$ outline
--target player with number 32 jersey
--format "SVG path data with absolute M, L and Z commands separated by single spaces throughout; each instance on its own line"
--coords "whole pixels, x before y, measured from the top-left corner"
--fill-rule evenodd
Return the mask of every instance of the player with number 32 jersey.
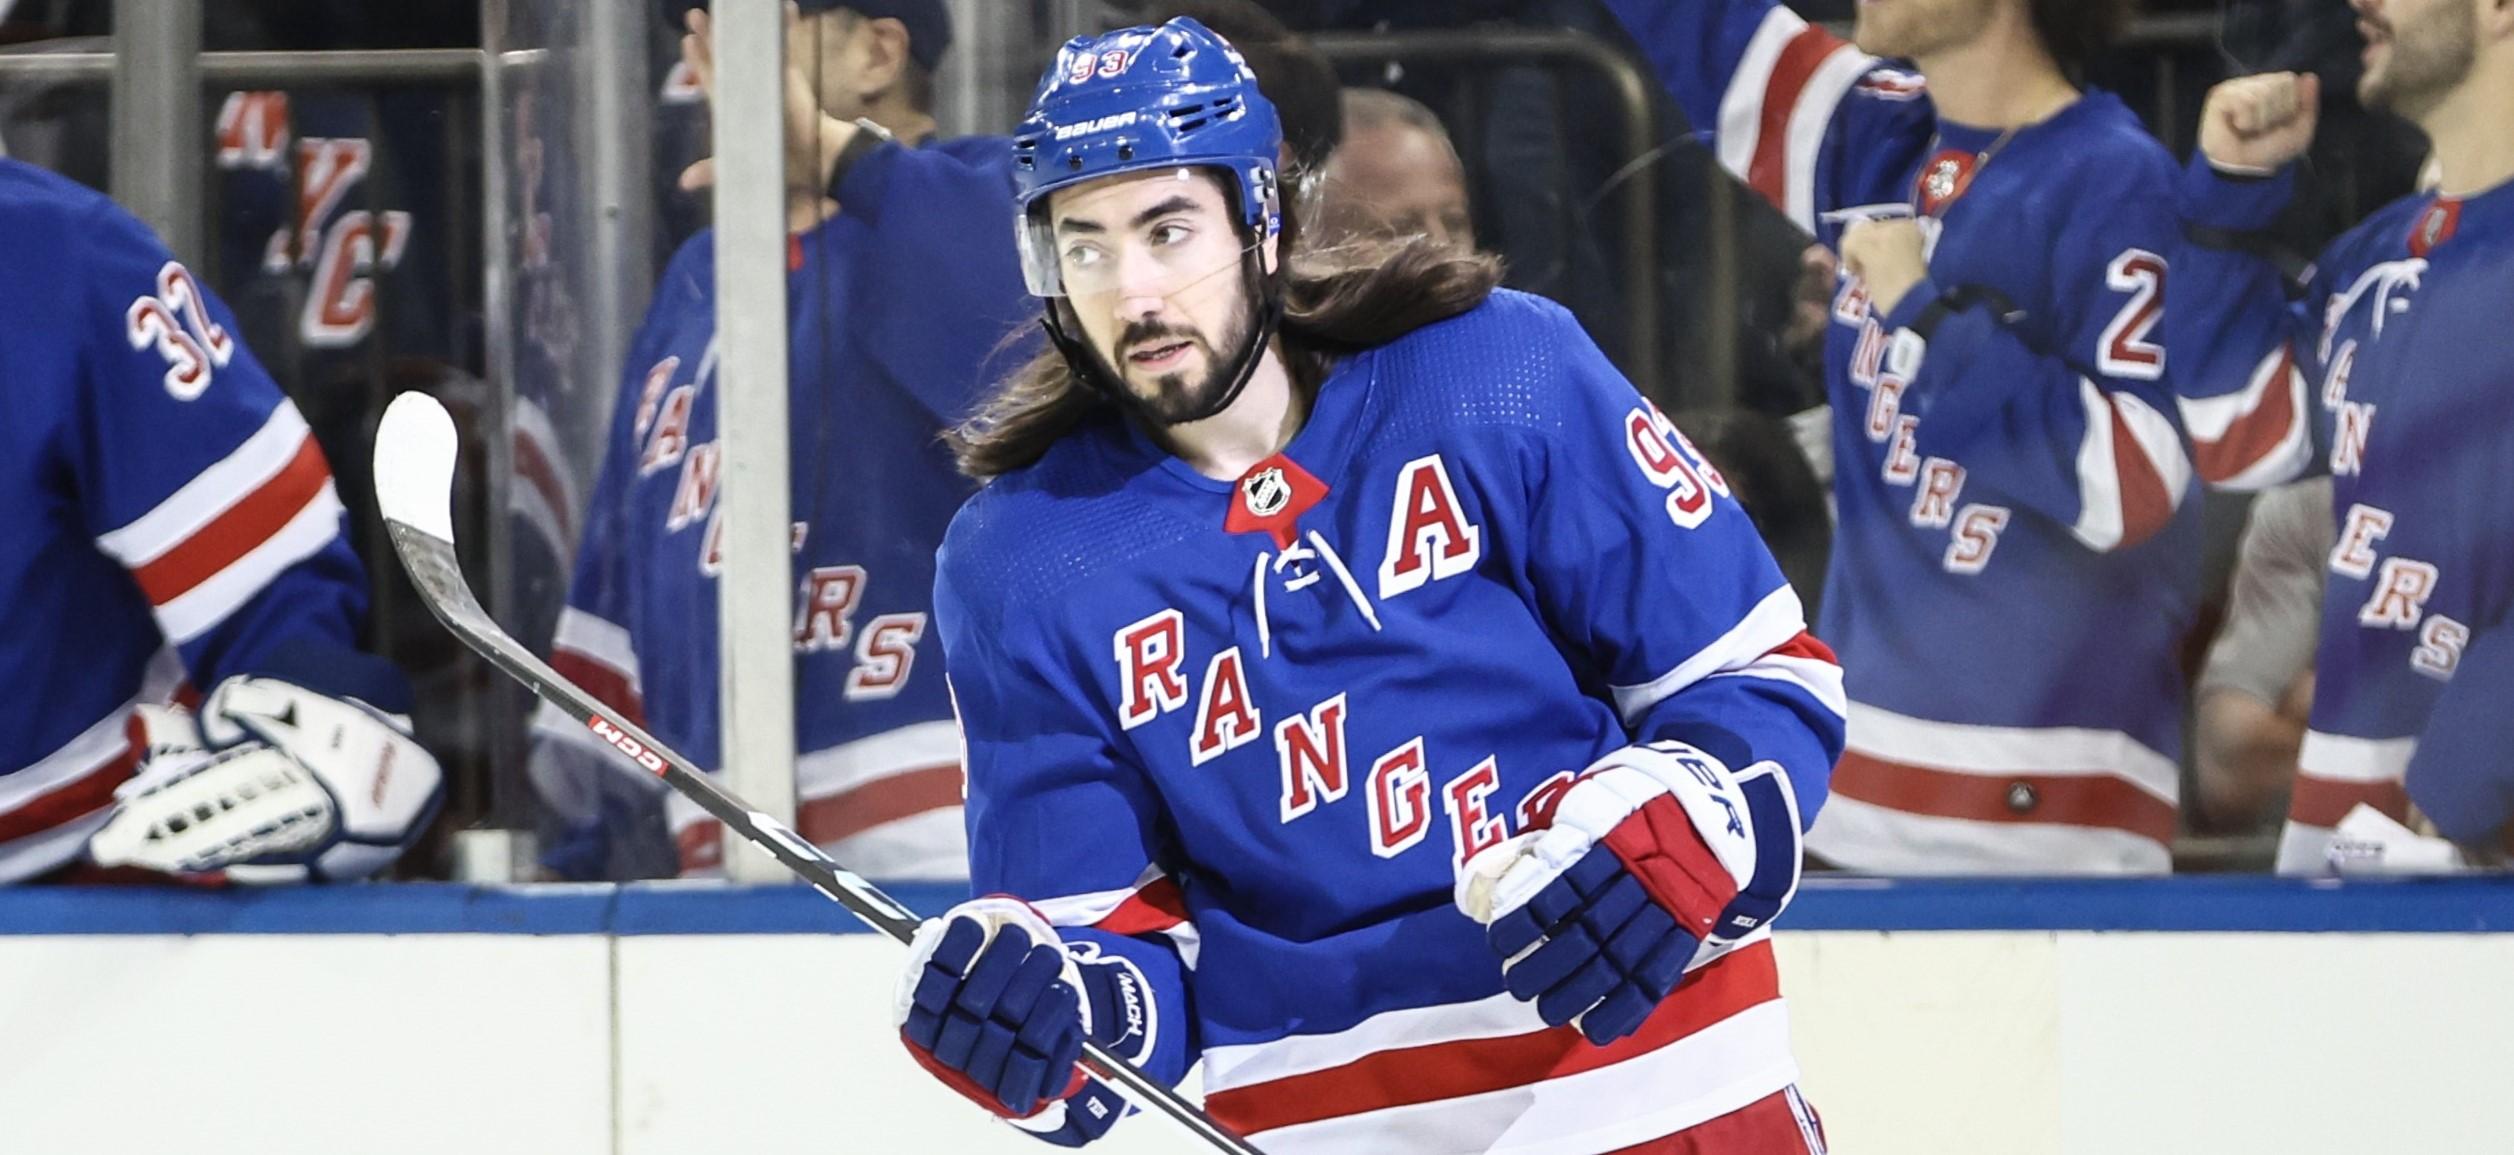
M 234 334 L 235 318 L 145 226 L 101 195 L 26 164 L 0 159 L 0 310 L 13 324 L 0 356 L 11 404 L 0 484 L 0 688 L 0 881 L 20 881 L 95 863 L 262 882 L 360 876 L 384 867 L 425 827 L 443 793 L 438 765 L 409 735 L 407 682 L 388 662 L 355 649 L 366 598 L 365 574 L 344 533 L 344 508 L 307 423 Z

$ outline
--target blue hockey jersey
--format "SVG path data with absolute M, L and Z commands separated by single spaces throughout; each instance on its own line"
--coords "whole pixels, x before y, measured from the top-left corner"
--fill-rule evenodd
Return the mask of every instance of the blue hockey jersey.
M 2401 818 L 2413 798 L 2443 832 L 2461 841 L 2493 843 L 2514 813 L 2514 775 L 2505 758 L 2514 737 L 2514 643 L 2504 637 L 2514 578 L 2514 432 L 2488 415 L 2514 370 L 2514 354 L 2489 339 L 2514 293 L 2514 184 L 2462 199 L 2418 194 L 2383 208 L 2328 248 L 2299 301 L 2267 259 L 2232 247 L 2193 246 L 2178 274 L 2195 292 L 2187 322 L 2207 352 L 2183 380 L 2195 443 L 2213 481 L 2245 488 L 2327 468 L 2337 540 L 2328 561 L 2313 704 L 2278 865 L 2288 872 L 2324 871 L 2333 826 L 2360 802 Z M 2265 228 L 2290 193 L 2292 175 L 2258 181 L 2221 176 L 2196 157 L 2184 180 L 2183 211 L 2203 233 L 2236 234 Z
M 323 455 L 302 418 L 236 335 L 234 315 L 138 221 L 97 193 L 20 162 L 0 160 L 0 312 L 11 324 L 0 357 L 11 403 L 0 488 L 0 609 L 8 641 L 0 651 L 0 881 L 24 880 L 77 860 L 142 755 L 129 725 L 136 704 L 166 702 L 184 684 L 203 690 L 238 672 L 267 673 L 406 710 L 395 676 L 352 651 L 366 596 L 365 576 L 343 533 L 343 511 Z
M 937 435 L 974 401 L 1006 339 L 1032 311 L 1007 232 L 968 224 L 1000 218 L 1010 187 L 1010 146 L 1003 138 L 965 138 L 922 149 L 887 144 L 863 156 L 843 179 L 840 213 L 794 240 L 788 289 L 792 507 L 794 515 L 798 831 L 857 870 L 892 878 L 964 876 L 959 746 L 929 620 L 934 551 L 953 512 L 971 491 Z M 673 257 L 630 353 L 565 612 L 555 634 L 553 665 L 705 767 L 719 756 L 716 363 L 713 233 L 699 234 Z M 588 797 L 560 778 L 572 773 L 610 773 L 607 748 L 563 716 L 544 712 L 537 772 L 546 798 Z M 719 863 L 720 827 L 677 797 L 669 812 L 687 872 Z
M 1826 355 L 1839 520 L 1819 629 L 1843 659 L 1851 703 L 1849 748 L 1810 850 L 1845 866 L 1878 871 L 2164 871 L 2176 823 L 2183 681 L 2175 653 L 2196 612 L 2198 528 L 2192 473 L 2168 391 L 2161 328 L 2168 257 L 2180 238 L 2170 208 L 2172 161 L 2116 97 L 2093 91 L 2052 117 L 2009 134 L 1941 120 L 1918 76 L 1892 69 L 1769 0 L 1610 0 L 1664 83 L 1728 170 L 1829 246 L 1859 212 L 1919 213 L 1929 244 L 1929 277 L 1880 317 L 1856 277 L 1839 284 Z
M 1304 429 L 1241 484 L 1206 478 L 1106 411 L 969 501 L 945 538 L 935 605 L 967 746 L 973 888 L 1027 899 L 1074 941 L 1136 961 L 1156 989 L 1151 1071 L 1170 1080 L 1201 1059 L 1209 1109 L 1270 1152 L 1604 1151 L 1672 1133 L 1781 1090 L 1795 1075 L 1765 932 L 1695 971 L 1636 1035 L 1599 1049 L 1508 995 L 1481 928 L 1452 905 L 1455 871 L 1475 853 L 1526 826 L 1535 807 L 1601 755 L 1639 740 L 1683 739 L 1739 767 L 1769 758 L 1784 767 L 1806 818 L 1816 814 L 1841 737 L 1839 673 L 1724 483 L 1553 302 L 1503 291 L 1475 310 L 1339 362 L 1320 386 Z

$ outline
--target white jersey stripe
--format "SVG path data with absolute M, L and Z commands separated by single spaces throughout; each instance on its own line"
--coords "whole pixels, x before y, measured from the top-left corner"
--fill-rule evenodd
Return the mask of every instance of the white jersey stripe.
M 2120 486 L 2117 474 L 2111 410 L 2100 390 L 2090 381 L 2081 377 L 2078 382 L 2086 427 L 2076 459 L 2081 505 L 2080 515 L 2070 532 L 2091 549 L 2108 551 L 2121 542 L 2124 528 Z
M 2195 442 L 2212 442 L 2222 440 L 2242 418 L 2258 411 L 2275 379 L 2282 377 L 2281 369 L 2290 365 L 2287 349 L 2281 348 L 2270 352 L 2256 368 L 2245 388 L 2239 392 L 2210 397 L 2180 397 L 2178 401 L 2188 432 Z
M 624 680 L 631 691 L 642 694 L 638 660 L 631 635 L 624 627 L 573 606 L 563 609 L 556 626 L 552 649 L 573 651 L 611 670 Z
M 1878 806 L 1837 793 L 1828 799 L 1807 839 L 1808 850 L 1824 859 L 1871 873 L 1928 875 L 2020 873 L 2083 873 L 2162 874 L 2171 870 L 2168 846 L 2124 829 L 2063 824 L 1990 822 L 1906 812 Z
M 1546 1030 L 1546 1025 L 1531 1004 L 1504 993 L 1473 1002 L 1396 1010 L 1375 1015 L 1344 1031 L 1287 1037 L 1268 1043 L 1208 1047 L 1203 1054 L 1207 1092 L 1247 1086 L 1338 1067 L 1386 1050 L 1429 1046 L 1475 1039 L 1508 1037 Z
M 13 812 L 35 799 L 85 777 L 123 754 L 129 744 L 126 728 L 134 703 L 125 703 L 57 749 L 23 768 L 0 777 L 0 813 Z
M 1034 898 L 1026 900 L 1053 924 L 1062 927 L 1089 927 L 1105 919 L 1127 900 L 1164 876 L 1157 866 L 1147 866 L 1134 883 L 1123 888 L 1050 898 Z
M 2175 762 L 2123 732 L 2075 727 L 2019 728 L 1972 725 L 1917 719 L 1856 702 L 1849 707 L 1848 749 L 1879 759 L 1957 773 L 2004 778 L 2022 773 L 2057 776 L 2119 776 L 2169 804 L 2177 799 L 2179 776 Z
M 292 565 L 322 550 L 339 535 L 344 508 L 331 482 L 326 479 L 317 495 L 276 532 L 236 561 L 155 609 L 161 630 L 178 646 L 212 629 Z
M 84 855 L 88 838 L 109 820 L 113 810 L 106 808 L 36 834 L 0 844 L 0 884 L 16 883 L 42 875 L 78 860 Z
M 1384 1155 L 1389 1152 L 1474 1151 L 1497 1155 L 1593 1155 L 1662 1138 L 1742 1108 L 1792 1085 L 1799 1075 L 1789 1050 L 1786 1006 L 1774 999 L 1743 1010 L 1684 1038 L 1617 1064 L 1512 1088 L 1354 1114 L 1257 1132 L 1249 1139 L 1274 1155 Z M 1701 1089 L 1681 1096 L 1677 1089 Z
M 2170 509 L 2178 510 L 2191 485 L 2194 467 L 2184 448 L 2183 438 L 2170 419 L 2133 394 L 2121 391 L 2110 396 L 2115 411 L 2131 434 L 2138 449 L 2163 485 Z
M 295 459 L 310 431 L 294 403 L 283 400 L 261 427 L 225 458 L 209 466 L 154 508 L 124 526 L 101 535 L 96 541 L 102 550 L 134 570 L 174 549 L 241 501 L 253 495 Z
M 1847 715 L 1848 707 L 1841 666 L 1820 659 L 1777 654 L 1767 654 L 1746 667 L 1716 674 L 1711 677 L 1747 677 L 1783 682 L 1805 691 L 1836 715 Z
M 1789 9 L 1775 5 L 1754 33 L 1722 98 L 1715 141 L 1720 164 L 1739 180 L 1746 179 L 1759 146 L 1763 109 L 1769 85 L 1784 49 L 1809 25 Z
M 797 758 L 795 779 L 798 803 L 830 798 L 901 774 L 943 766 L 961 766 L 960 748 L 956 723 L 943 721 L 914 724 L 845 743 L 804 753 Z M 695 803 L 676 793 L 665 802 L 671 828 L 677 832 L 711 817 Z M 549 729 L 561 733 L 591 733 L 562 714 L 549 718 Z M 1075 902 L 1071 899 L 1032 904 L 1060 925 L 1071 925 L 1049 910 L 1055 902 Z M 1101 913 L 1101 918 L 1134 890 L 1107 893 L 1118 896 Z M 1084 896 L 1094 902 L 1104 896 Z
M 2354 783 L 2398 782 L 2405 780 L 2406 769 L 2417 747 L 2417 738 L 2374 739 L 2346 736 L 2310 729 L 2303 738 L 2298 760 L 2302 773 L 2329 780 Z
M 1611 687 L 1616 707 L 1627 723 L 1637 720 L 1644 711 L 1712 673 L 1744 669 L 1806 630 L 1803 607 L 1793 590 L 1785 584 L 1770 593 L 1725 634 L 1654 680 L 1639 685 Z
M 1810 235 L 1817 232 L 1816 169 L 1823 143 L 1841 100 L 1876 62 L 1847 43 L 1829 54 L 1806 83 L 1789 115 L 1785 157 L 1785 214 Z
M 2295 479 L 2309 466 L 2312 452 L 2306 379 L 2284 348 L 2274 350 L 2263 359 L 2242 391 L 2215 397 L 2179 399 L 2180 410 L 2192 441 L 2211 464 L 2211 483 L 2221 489 L 2255 491 Z M 2275 441 L 2257 450 L 2252 449 L 2266 410 L 2275 399 L 2285 410 Z
M 939 766 L 962 764 L 958 724 L 946 720 L 913 724 L 804 754 L 796 762 L 796 785 L 799 797 L 809 799 L 833 796 L 897 774 Z
M 2164 493 L 2168 512 L 2179 509 L 2193 474 L 2192 464 L 2182 445 L 2182 438 L 2169 419 L 2130 393 L 2106 393 L 2083 376 L 2078 383 L 2087 428 L 2075 460 L 2081 497 L 2081 514 L 2070 530 L 2082 542 L 2094 550 L 2110 550 L 2122 544 L 2133 528 L 2147 533 L 2153 526 L 2130 526 L 2124 495 L 2126 487 L 2115 424 L 2130 434 L 2134 468 L 2144 467 Z

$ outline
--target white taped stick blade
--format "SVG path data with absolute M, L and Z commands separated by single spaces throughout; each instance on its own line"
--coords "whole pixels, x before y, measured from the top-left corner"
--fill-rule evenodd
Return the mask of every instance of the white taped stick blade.
M 379 507 L 384 517 L 449 543 L 453 540 L 450 518 L 451 486 L 459 445 L 453 421 L 440 402 L 422 392 L 405 392 L 394 398 L 386 410 L 376 436 L 374 471 Z

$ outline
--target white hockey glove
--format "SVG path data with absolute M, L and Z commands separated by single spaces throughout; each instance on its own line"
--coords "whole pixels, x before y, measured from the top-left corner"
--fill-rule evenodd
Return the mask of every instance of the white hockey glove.
M 220 683 L 197 715 L 200 748 L 186 749 L 162 715 L 143 714 L 150 754 L 140 773 L 117 790 L 118 810 L 89 840 L 90 857 L 101 866 L 127 865 L 171 873 L 225 872 L 232 881 L 254 883 L 355 879 L 387 867 L 426 826 L 442 796 L 442 773 L 435 759 L 410 737 L 407 719 L 270 678 L 239 676 Z

